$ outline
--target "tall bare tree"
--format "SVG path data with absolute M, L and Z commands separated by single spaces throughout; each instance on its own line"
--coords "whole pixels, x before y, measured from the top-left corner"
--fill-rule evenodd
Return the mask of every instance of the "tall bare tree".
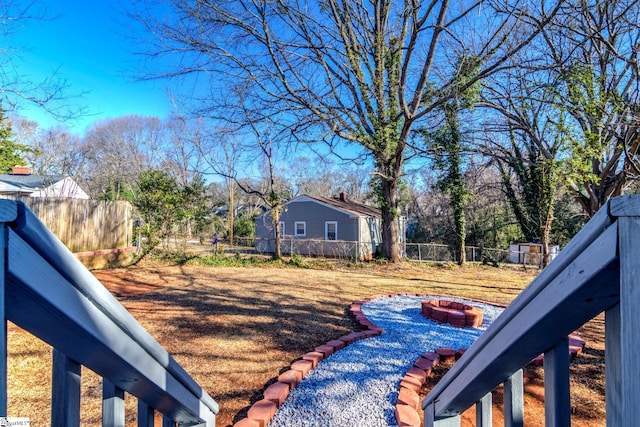
M 315 2 L 290 0 L 169 1 L 173 13 L 158 19 L 152 1 L 141 0 L 135 13 L 149 34 L 157 36 L 156 50 L 148 52 L 154 60 L 164 54 L 179 55 L 180 60 L 162 63 L 177 65 L 156 73 L 154 77 L 210 76 L 206 90 L 198 91 L 200 113 L 205 112 L 222 119 L 229 114 L 221 107 L 234 107 L 225 90 L 239 80 L 250 87 L 254 108 L 267 116 L 277 111 L 282 116 L 278 124 L 299 141 L 325 143 L 331 146 L 345 140 L 359 147 L 372 159 L 381 182 L 379 198 L 382 212 L 384 256 L 393 261 L 399 261 L 399 185 L 413 128 L 420 123 L 426 124 L 442 103 L 505 66 L 508 58 L 533 40 L 555 14 L 563 0 L 549 1 L 508 0 L 504 1 L 392 0 L 324 0 Z M 472 60 L 477 67 L 475 74 L 461 84 L 457 77 L 461 56 Z
M 223 178 L 226 190 L 228 237 L 230 244 L 234 245 L 234 224 L 236 213 L 236 189 L 246 189 L 251 186 L 242 181 L 239 169 L 242 169 L 242 156 L 245 151 L 243 145 L 237 137 L 227 130 L 223 129 L 216 129 L 210 136 L 206 145 L 202 145 L 203 140 L 199 146 L 201 152 L 205 153 L 204 158 L 209 165 L 213 173 Z
M 30 141 L 32 146 L 35 150 L 34 154 L 29 155 L 29 162 L 33 170 L 34 174 L 45 176 L 58 175 L 69 176 L 78 178 L 84 163 L 84 158 L 81 140 L 79 136 L 70 132 L 64 127 L 59 126 L 50 129 L 42 130 Z
M 541 68 L 537 71 L 530 69 L 513 70 L 509 74 L 487 82 L 479 106 L 484 109 L 483 132 L 477 136 L 476 148 L 494 159 L 502 177 L 502 181 L 507 200 L 514 214 L 522 234 L 527 241 L 542 243 L 543 265 L 548 265 L 551 234 L 554 217 L 554 205 L 564 190 L 562 184 L 571 174 L 565 160 L 571 147 L 565 134 L 564 113 L 557 111 L 558 97 L 555 88 L 555 75 L 552 69 Z
M 591 216 L 612 197 L 622 194 L 632 180 L 640 179 L 640 169 L 637 158 L 640 147 L 640 75 L 639 71 L 640 33 L 640 0 L 571 0 L 553 24 L 544 30 L 548 54 L 557 76 L 558 111 L 570 119 L 565 124 L 565 133 L 571 140 L 569 160 L 573 174 L 569 190 L 587 215 Z
M 266 117 L 259 111 L 253 108 L 244 87 L 234 89 L 238 97 L 239 109 L 236 114 L 227 118 L 230 126 L 223 128 L 217 128 L 210 132 L 207 143 L 200 146 L 201 151 L 209 153 L 205 158 L 214 174 L 225 178 L 229 192 L 229 212 L 231 237 L 233 232 L 234 200 L 235 186 L 246 195 L 257 197 L 270 211 L 268 216 L 275 234 L 275 246 L 274 259 L 280 259 L 282 255 L 280 246 L 281 232 L 279 225 L 285 202 L 290 198 L 292 191 L 284 181 L 278 168 L 282 159 L 280 151 L 290 138 L 276 123 L 278 116 Z
M 161 134 L 161 123 L 159 119 L 132 115 L 120 117 L 100 122 L 88 131 L 84 139 L 83 147 L 86 159 L 84 173 L 90 193 L 93 197 L 113 199 L 121 199 L 135 187 L 138 178 L 142 172 L 155 166 L 154 159 L 158 159 L 153 154 L 158 152 L 153 148 L 158 146 L 158 139 Z

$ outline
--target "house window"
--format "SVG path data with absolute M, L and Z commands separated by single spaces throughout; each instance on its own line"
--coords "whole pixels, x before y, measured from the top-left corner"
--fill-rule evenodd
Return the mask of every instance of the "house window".
M 325 223 L 325 240 L 337 240 L 337 230 L 338 226 L 336 221 L 328 221 L 326 222 Z
M 282 221 L 278 223 L 279 233 L 280 231 L 280 236 L 283 237 L 285 236 L 285 222 Z M 275 230 L 274 232 L 274 238 L 275 236 Z
M 295 236 L 299 237 L 303 237 L 306 236 L 306 222 L 302 221 L 300 222 L 295 222 Z

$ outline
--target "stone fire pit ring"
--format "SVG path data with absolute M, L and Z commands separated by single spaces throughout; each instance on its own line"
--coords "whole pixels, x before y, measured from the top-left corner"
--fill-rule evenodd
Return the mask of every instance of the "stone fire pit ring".
M 470 327 L 480 327 L 483 322 L 483 311 L 479 308 L 453 301 L 433 299 L 429 300 L 425 300 L 421 302 L 422 309 L 422 313 L 426 318 L 431 319 L 439 323 L 447 323 L 459 328 Z

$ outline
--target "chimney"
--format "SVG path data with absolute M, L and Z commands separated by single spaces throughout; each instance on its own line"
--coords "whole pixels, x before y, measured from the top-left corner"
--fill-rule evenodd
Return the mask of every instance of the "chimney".
M 25 166 L 14 166 L 12 169 L 12 174 L 15 175 L 31 175 L 31 170 L 29 167 Z
M 347 200 L 347 196 L 345 192 L 340 192 L 339 197 L 340 201 L 346 202 Z

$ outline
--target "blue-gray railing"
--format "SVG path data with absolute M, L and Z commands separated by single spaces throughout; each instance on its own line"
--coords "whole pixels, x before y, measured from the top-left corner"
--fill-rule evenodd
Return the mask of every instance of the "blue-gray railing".
M 7 416 L 7 351 L 6 320 L 11 321 L 46 342 L 53 347 L 52 426 L 80 426 L 80 368 L 83 364 L 103 378 L 103 426 L 125 426 L 124 391 L 138 398 L 138 426 L 153 427 L 155 411 L 162 414 L 163 426 L 214 426 L 218 405 L 142 327 L 128 312 L 22 202 L 0 199 L 0 266 L 0 285 L 4 290 L 0 308 L 5 325 L 2 329 L 0 343 L 0 416 Z
M 502 383 L 504 387 L 505 426 L 520 426 L 524 425 L 522 368 L 538 355 L 544 353 L 545 403 L 546 426 L 569 426 L 571 415 L 569 383 L 568 335 L 601 312 L 605 311 L 605 340 L 606 410 L 607 426 L 637 426 L 637 401 L 640 394 L 640 351 L 640 241 L 640 195 L 615 197 L 602 208 L 571 242 L 504 311 L 422 401 L 425 414 L 424 426 L 459 426 L 461 412 L 476 404 L 476 426 L 491 426 L 491 392 Z

